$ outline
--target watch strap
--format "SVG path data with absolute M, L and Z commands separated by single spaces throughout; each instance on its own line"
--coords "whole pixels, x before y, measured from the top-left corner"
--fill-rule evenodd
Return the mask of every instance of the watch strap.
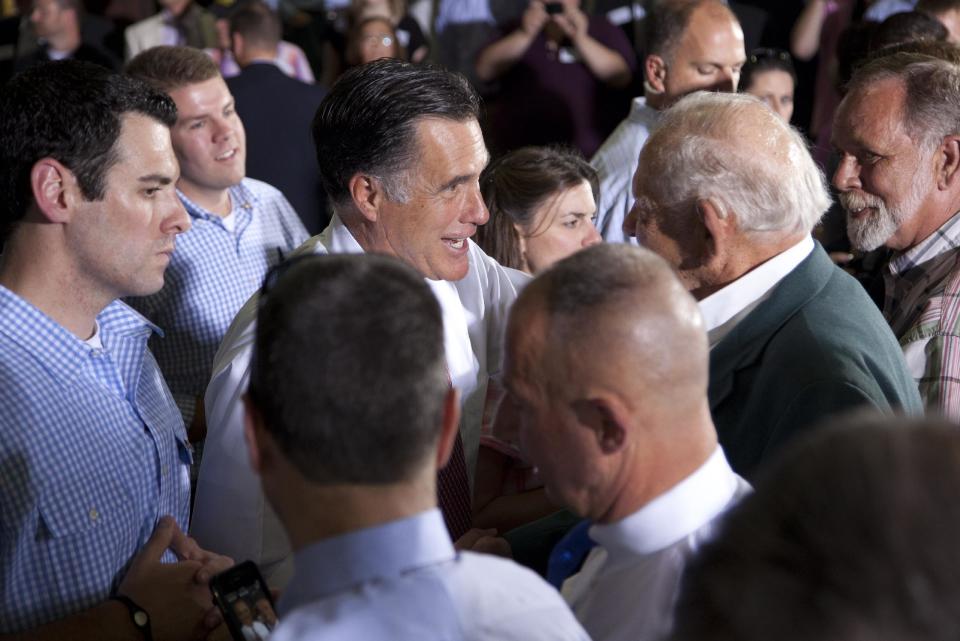
M 129 612 L 131 620 L 134 625 L 141 633 L 146 641 L 153 641 L 150 617 L 146 610 L 140 606 L 130 598 L 124 595 L 114 594 L 110 600 L 115 600 L 125 605 Z

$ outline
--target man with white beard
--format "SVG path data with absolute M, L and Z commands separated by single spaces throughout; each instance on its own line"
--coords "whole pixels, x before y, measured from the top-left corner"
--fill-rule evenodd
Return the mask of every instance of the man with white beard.
M 885 291 L 883 311 L 901 345 L 909 368 L 927 407 L 956 420 L 960 417 L 960 252 L 960 68 L 944 60 L 920 54 L 900 53 L 869 62 L 854 75 L 848 93 L 837 111 L 832 141 L 842 158 L 833 180 L 847 214 L 848 235 L 855 250 L 868 251 L 884 246 L 895 250 L 884 277 Z

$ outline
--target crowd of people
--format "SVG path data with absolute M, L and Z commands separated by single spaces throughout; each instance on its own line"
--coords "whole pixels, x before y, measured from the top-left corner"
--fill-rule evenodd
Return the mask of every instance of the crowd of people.
M 0 641 L 260 639 L 674 640 L 953 639 L 960 628 L 960 574 L 950 551 L 960 531 L 960 299 L 960 46 L 960 1 L 808 0 L 779 41 L 759 29 L 755 8 L 722 0 L 654 0 L 650 2 L 440 0 L 433 21 L 401 0 L 161 2 L 129 18 L 120 33 L 78 0 L 35 0 L 14 21 L 10 76 L 0 90 Z M 254 563 L 263 581 L 223 602 L 217 585 Z M 808 91 L 809 124 L 794 107 Z

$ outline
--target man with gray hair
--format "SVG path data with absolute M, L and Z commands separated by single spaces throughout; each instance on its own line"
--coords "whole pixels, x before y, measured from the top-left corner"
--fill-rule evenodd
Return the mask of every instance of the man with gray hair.
M 748 476 L 787 440 L 830 415 L 867 404 L 881 410 L 921 411 L 920 400 L 893 335 L 862 287 L 833 263 L 809 234 L 830 202 L 823 175 L 815 165 L 801 136 L 750 95 L 700 93 L 684 98 L 668 112 L 642 152 L 634 182 L 636 202 L 623 228 L 672 263 L 685 286 L 700 302 L 711 340 L 710 404 L 720 439 L 735 470 Z
M 884 245 L 895 252 L 884 275 L 885 293 L 883 312 L 899 340 L 911 374 L 927 407 L 960 420 L 960 282 L 960 113 L 960 70 L 952 63 L 922 54 L 899 53 L 869 62 L 854 75 L 848 93 L 837 112 L 832 142 L 842 156 L 833 180 L 847 214 L 848 234 L 854 249 L 869 251 Z

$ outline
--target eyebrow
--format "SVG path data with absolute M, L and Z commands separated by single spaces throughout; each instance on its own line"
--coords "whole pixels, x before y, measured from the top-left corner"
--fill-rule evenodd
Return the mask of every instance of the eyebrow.
M 173 183 L 174 179 L 168 175 L 158 174 L 149 174 L 138 178 L 138 181 L 146 183 L 158 183 L 162 185 L 168 185 Z

